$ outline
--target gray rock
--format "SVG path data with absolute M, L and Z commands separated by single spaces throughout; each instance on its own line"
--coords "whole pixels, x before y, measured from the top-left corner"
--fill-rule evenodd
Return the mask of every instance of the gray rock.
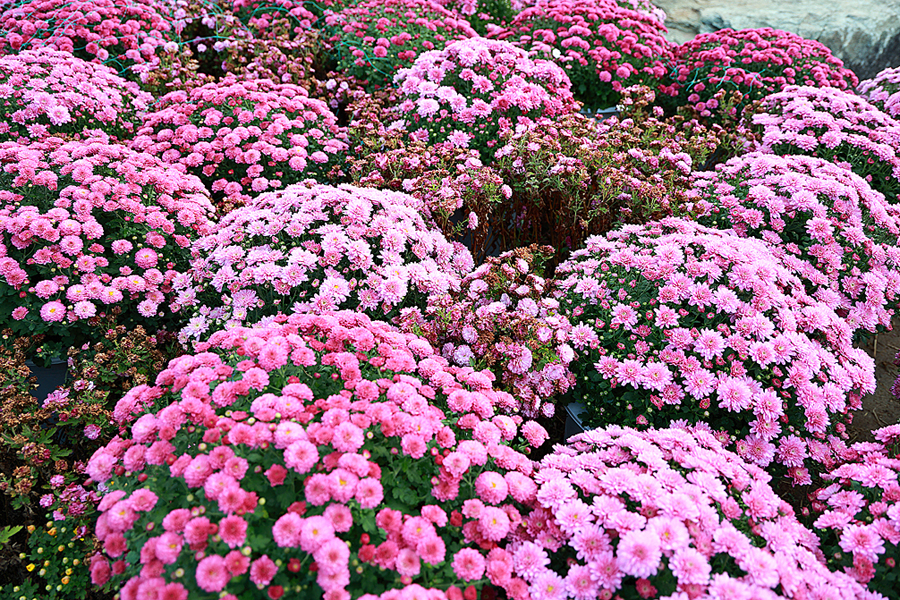
M 826 46 L 862 79 L 870 78 L 886 67 L 900 66 L 900 0 L 749 0 L 655 0 L 656 5 L 667 14 L 666 24 L 671 42 L 682 43 L 701 33 L 727 28 L 740 29 L 770 27 L 792 32 L 809 39 L 818 40 Z

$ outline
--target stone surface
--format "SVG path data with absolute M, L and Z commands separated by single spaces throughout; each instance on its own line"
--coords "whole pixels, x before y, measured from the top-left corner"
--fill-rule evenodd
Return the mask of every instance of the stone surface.
M 682 43 L 701 33 L 727 28 L 740 29 L 768 27 L 789 31 L 824 44 L 863 80 L 871 77 L 886 67 L 900 66 L 900 0 L 655 0 L 656 5 L 666 12 L 670 41 Z

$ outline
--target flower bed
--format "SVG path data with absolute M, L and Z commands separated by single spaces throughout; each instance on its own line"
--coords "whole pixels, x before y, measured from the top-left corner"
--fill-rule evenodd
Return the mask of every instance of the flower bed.
M 666 73 L 665 65 L 671 54 L 671 44 L 663 37 L 667 30 L 656 18 L 645 13 L 623 7 L 612 0 L 575 1 L 571 0 L 548 0 L 522 10 L 503 32 L 495 35 L 513 42 L 544 58 L 557 62 L 565 70 L 571 81 L 574 97 L 590 108 L 604 108 L 615 105 L 623 88 L 644 82 L 652 88 Z
M 571 343 L 580 353 L 571 367 L 577 378 L 576 393 L 586 404 L 588 425 L 616 424 L 665 427 L 675 420 L 710 423 L 747 460 L 779 472 L 787 471 L 796 483 L 810 482 L 807 469 L 828 455 L 823 443 L 829 435 L 844 433 L 850 410 L 860 407 L 860 394 L 874 390 L 873 361 L 866 353 L 851 346 L 851 328 L 829 308 L 804 294 L 801 281 L 779 262 L 765 242 L 740 238 L 676 218 L 645 226 L 626 226 L 604 238 L 594 237 L 557 270 L 559 299 L 572 324 Z
M 64 349 L 91 339 L 94 318 L 120 308 L 123 324 L 142 324 L 153 331 L 177 320 L 168 307 L 174 279 L 186 276 L 192 238 L 212 232 L 212 206 L 207 192 L 196 178 L 182 174 L 149 155 L 137 153 L 103 139 L 67 142 L 55 138 L 25 146 L 12 142 L 0 143 L 0 161 L 5 177 L 0 194 L 0 233 L 6 254 L 3 258 L 0 311 L 17 337 L 45 333 L 61 343 Z
M 153 154 L 200 178 L 217 199 L 223 197 L 228 206 L 239 206 L 249 200 L 251 195 L 285 186 L 309 178 L 324 179 L 325 174 L 338 163 L 339 156 L 347 147 L 334 116 L 323 102 L 309 98 L 305 89 L 289 84 L 276 84 L 266 80 L 244 81 L 229 77 L 219 82 L 167 94 L 154 105 L 154 111 L 147 114 L 131 145 L 135 149 Z
M 878 432 L 879 443 L 852 443 L 870 432 L 850 419 L 885 373 L 855 344 L 888 328 L 900 302 L 900 169 L 891 70 L 852 93 L 856 80 L 821 44 L 769 29 L 707 33 L 677 49 L 665 39 L 664 14 L 648 0 L 75 0 L 0 0 L 0 241 L 0 535 L 0 597 L 21 600 L 216 600 L 305 598 L 375 600 L 864 599 L 896 596 L 896 542 L 900 540 L 898 425 Z M 43 400 L 32 398 L 26 357 L 42 365 L 68 348 L 70 380 Z M 602 426 L 563 445 L 561 403 L 587 404 L 586 426 Z M 886 422 L 882 405 L 867 402 L 865 419 Z M 603 121 L 589 116 L 615 103 L 616 116 Z
M 176 303 L 196 314 L 182 331 L 183 340 L 205 338 L 218 329 L 256 321 L 282 312 L 315 310 L 354 309 L 376 318 L 391 319 L 407 306 L 424 306 L 428 295 L 445 293 L 458 288 L 460 279 L 472 266 L 471 256 L 460 244 L 451 244 L 421 216 L 422 203 L 405 194 L 352 187 L 296 184 L 282 191 L 260 195 L 249 205 L 233 211 L 220 222 L 218 230 L 193 244 L 198 255 L 192 263 L 192 281 L 179 285 Z
M 520 530 L 534 495 L 530 461 L 510 445 L 524 437 L 538 442 L 544 433 L 538 425 L 493 415 L 494 395 L 487 375 L 467 369 L 452 369 L 425 341 L 358 314 L 339 313 L 320 316 L 294 315 L 262 328 L 240 328 L 215 334 L 202 352 L 172 361 L 153 387 L 138 386 L 116 406 L 116 419 L 130 424 L 131 440 L 117 439 L 90 458 L 89 477 L 107 486 L 96 529 L 105 551 L 91 561 L 93 582 L 123 581 L 122 598 L 139 597 L 152 591 L 180 595 L 234 594 L 224 597 L 277 598 L 288 592 L 347 598 L 349 588 L 373 594 L 407 586 L 483 585 L 485 569 L 491 574 L 498 552 L 493 549 Z
M 756 152 L 737 157 L 720 166 L 715 173 L 701 173 L 696 176 L 695 188 L 701 192 L 696 204 L 701 223 L 735 231 L 736 235 L 760 238 L 772 243 L 783 255 L 782 260 L 805 281 L 809 293 L 844 316 L 851 328 L 876 332 L 891 328 L 891 318 L 900 300 L 900 206 L 889 204 L 863 180 L 848 170 L 821 159 L 794 155 L 780 156 Z
M 402 120 L 402 127 L 412 139 L 434 143 L 449 142 L 460 148 L 478 149 L 484 162 L 489 163 L 496 149 L 501 132 L 532 124 L 538 119 L 558 117 L 576 110 L 565 73 L 552 62 L 541 60 L 531 61 L 525 51 L 506 42 L 473 38 L 450 43 L 444 49 L 423 53 L 409 69 L 401 69 L 393 79 L 403 95 L 397 110 Z
M 38 46 L 36 50 L 24 50 L 17 54 L 0 57 L 0 133 L 15 141 L 40 140 L 51 135 L 59 137 L 79 135 L 86 131 L 102 131 L 115 138 L 124 139 L 132 135 L 143 111 L 153 99 L 150 95 L 141 91 L 137 84 L 122 79 L 106 66 L 89 63 L 76 58 L 71 53 Z
M 748 103 L 793 84 L 850 90 L 858 84 L 858 78 L 820 42 L 806 39 L 789 32 L 768 28 L 741 30 L 723 29 L 713 32 L 700 34 L 674 50 L 676 67 L 672 75 L 672 83 L 664 87 L 665 92 L 676 97 L 678 105 L 690 105 L 702 116 L 720 119 L 730 116 L 735 118 Z M 739 92 L 742 97 L 734 115 L 722 115 L 715 95 L 720 89 Z
M 858 175 L 866 179 L 874 189 L 884 194 L 888 202 L 897 204 L 900 191 L 900 157 L 897 150 L 900 146 L 900 124 L 856 94 L 832 88 L 804 87 L 788 87 L 784 91 L 766 97 L 759 112 L 751 116 L 752 126 L 762 136 L 755 149 L 780 154 L 807 154 L 838 163 L 845 163 Z

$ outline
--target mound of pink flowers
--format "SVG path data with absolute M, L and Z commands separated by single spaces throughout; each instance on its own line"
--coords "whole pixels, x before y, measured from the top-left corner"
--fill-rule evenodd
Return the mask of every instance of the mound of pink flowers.
M 76 54 L 79 58 L 108 65 L 120 74 L 135 79 L 159 64 L 157 50 L 176 38 L 173 25 L 166 15 L 166 9 L 154 0 L 26 0 L 21 2 L 7 3 L 0 13 L 0 25 L 6 34 L 0 38 L 0 48 L 4 53 L 46 46 Z
M 5 253 L 0 262 L 4 292 L 0 312 L 17 335 L 47 333 L 57 336 L 78 335 L 89 336 L 92 318 L 120 306 L 127 322 L 161 325 L 161 317 L 173 317 L 168 307 L 174 280 L 187 275 L 192 239 L 212 232 L 212 206 L 207 192 L 196 178 L 181 173 L 149 155 L 137 153 L 103 138 L 66 142 L 52 138 L 26 146 L 13 142 L 0 143 L 0 166 L 4 174 L 4 184 L 0 190 L 0 232 Z
M 427 213 L 422 202 L 406 194 L 363 188 L 296 184 L 284 190 L 260 195 L 249 205 L 233 211 L 220 221 L 217 231 L 195 241 L 193 248 L 197 255 L 192 264 L 193 280 L 178 288 L 177 304 L 196 314 L 182 331 L 183 339 L 200 339 L 222 327 L 230 327 L 289 311 L 354 309 L 377 318 L 392 319 L 403 307 L 424 306 L 429 294 L 444 294 L 459 288 L 459 281 L 473 266 L 471 255 L 459 242 L 450 243 L 423 215 Z
M 858 175 L 866 179 L 874 189 L 884 194 L 888 202 L 897 203 L 900 190 L 900 123 L 857 95 L 840 89 L 791 86 L 779 93 L 769 95 L 763 100 L 761 111 L 752 116 L 752 123 L 762 136 L 754 149 L 779 154 L 807 154 L 838 163 L 845 163 Z
M 530 598 L 568 598 L 577 599 L 621 597 L 664 598 L 880 598 L 843 573 L 830 572 L 822 560 L 816 536 L 798 522 L 791 508 L 772 491 L 769 474 L 728 451 L 709 433 L 668 429 L 644 431 L 612 426 L 578 435 L 539 462 L 535 475 L 538 507 L 530 514 L 526 525 L 537 542 L 525 541 L 509 546 L 514 572 L 529 583 Z
M 720 113 L 718 91 L 737 92 L 742 96 L 740 106 L 793 84 L 845 90 L 852 90 L 858 83 L 857 77 L 820 42 L 807 39 L 789 32 L 770 28 L 741 30 L 723 29 L 713 32 L 700 34 L 675 49 L 674 54 L 677 68 L 671 85 L 664 88 L 666 92 L 679 98 L 679 104 L 689 104 L 704 117 Z
M 666 74 L 666 64 L 671 56 L 671 45 L 664 37 L 667 30 L 655 16 L 624 7 L 613 0 L 547 0 L 523 9 L 498 36 L 523 47 L 539 56 L 553 61 L 560 65 L 570 78 L 574 97 L 590 108 L 604 108 L 615 105 L 623 88 L 640 83 L 653 84 Z
M 150 95 L 141 91 L 137 85 L 118 76 L 109 67 L 86 62 L 67 52 L 45 47 L 0 57 L 0 133 L 17 140 L 41 140 L 51 135 L 60 137 L 78 135 L 85 131 L 102 131 L 115 138 L 124 139 L 132 135 L 143 111 L 153 99 Z
M 576 375 L 576 392 L 587 407 L 590 425 L 620 423 L 666 427 L 674 420 L 709 423 L 750 462 L 778 471 L 784 469 L 795 483 L 809 482 L 808 468 L 831 456 L 825 443 L 830 435 L 844 433 L 852 409 L 859 409 L 861 394 L 875 389 L 873 358 L 852 346 L 850 326 L 831 309 L 807 295 L 800 279 L 782 264 L 766 243 L 710 229 L 691 221 L 671 218 L 644 226 L 625 226 L 603 238 L 595 237 L 557 269 L 559 299 L 573 326 L 570 341 L 580 353 L 570 367 Z
M 216 333 L 200 352 L 172 360 L 153 385 L 134 388 L 116 405 L 115 418 L 131 428 L 129 438 L 117 438 L 94 454 L 86 468 L 91 479 L 106 484 L 96 531 L 104 550 L 92 559 L 91 572 L 94 583 L 120 582 L 123 600 L 156 596 L 172 597 L 277 598 L 286 593 L 309 593 L 329 599 L 349 598 L 349 590 L 382 591 L 414 585 L 412 590 L 484 583 L 484 574 L 506 573 L 503 586 L 521 587 L 524 582 L 509 575 L 509 556 L 497 547 L 524 534 L 528 505 L 535 500 L 531 460 L 514 448 L 543 441 L 547 433 L 536 424 L 493 414 L 497 396 L 486 373 L 450 367 L 425 341 L 355 313 L 332 313 L 319 316 L 296 314 L 261 328 L 240 328 Z
M 174 91 L 161 98 L 147 115 L 131 144 L 133 148 L 159 156 L 165 161 L 199 177 L 217 197 L 223 197 L 238 205 L 245 203 L 252 195 L 310 178 L 321 179 L 338 161 L 338 157 L 346 148 L 345 135 L 337 125 L 336 119 L 324 102 L 309 98 L 306 90 L 292 84 L 277 84 L 267 80 L 244 80 L 228 77 L 222 81 L 193 88 L 189 92 Z
M 892 316 L 900 300 L 900 206 L 890 204 L 861 178 L 849 170 L 818 158 L 793 155 L 781 156 L 755 152 L 733 158 L 712 173 L 696 174 L 694 188 L 700 191 L 697 209 L 702 223 L 733 230 L 737 235 L 758 237 L 774 244 L 774 249 L 782 253 L 781 260 L 806 282 L 811 295 L 847 317 L 848 324 L 855 330 L 861 328 L 873 332 L 890 328 Z
M 509 43 L 477 37 L 450 43 L 443 49 L 421 54 L 411 68 L 400 70 L 394 80 L 402 95 L 398 110 L 402 116 L 402 126 L 412 139 L 434 143 L 449 142 L 460 148 L 474 148 L 480 150 L 485 161 L 492 156 L 498 142 L 499 132 L 530 124 L 541 118 L 550 118 L 573 112 L 576 108 L 565 73 L 553 63 L 545 60 L 531 60 L 525 51 Z

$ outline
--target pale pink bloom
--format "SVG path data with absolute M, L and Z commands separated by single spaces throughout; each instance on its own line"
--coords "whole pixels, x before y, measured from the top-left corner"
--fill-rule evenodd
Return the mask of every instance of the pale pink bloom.
M 651 532 L 643 530 L 633 530 L 622 535 L 616 548 L 617 565 L 623 573 L 640 578 L 646 578 L 655 575 L 659 568 L 662 556 L 659 538 Z
M 312 516 L 303 520 L 302 527 L 300 531 L 300 547 L 306 552 L 313 552 L 325 541 L 334 537 L 334 531 L 333 527 L 328 519 L 322 516 Z
M 863 525 L 853 524 L 844 528 L 841 534 L 840 541 L 840 547 L 846 552 L 851 552 L 855 556 L 860 556 L 877 563 L 878 556 L 885 551 L 883 540 L 872 525 Z
M 288 512 L 278 518 L 272 528 L 272 531 L 274 540 L 279 547 L 296 547 L 300 545 L 301 532 L 304 522 L 300 516 L 292 512 Z

